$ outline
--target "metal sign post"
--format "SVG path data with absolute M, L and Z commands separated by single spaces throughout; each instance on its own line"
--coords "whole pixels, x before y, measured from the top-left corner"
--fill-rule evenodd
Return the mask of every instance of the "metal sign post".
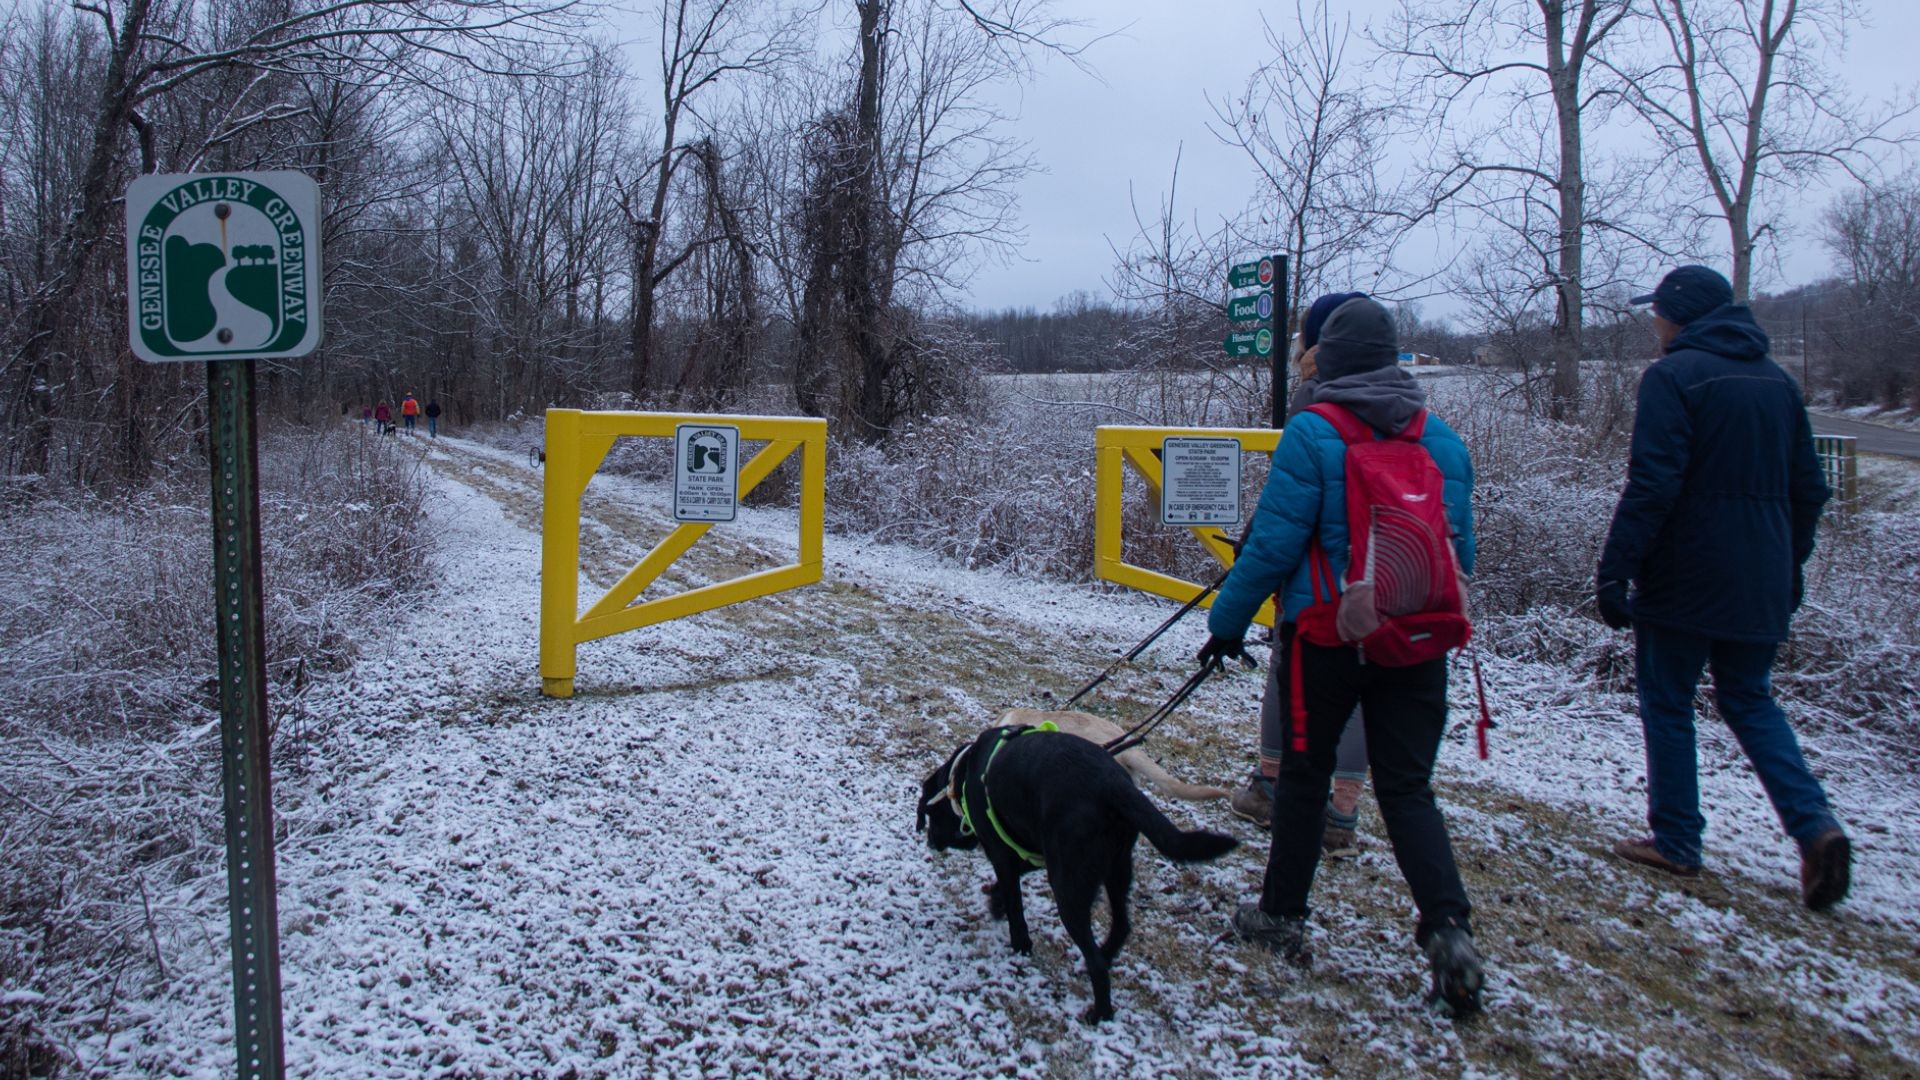
M 261 358 L 294 358 L 311 353 L 321 339 L 320 194 L 309 176 L 285 171 L 142 176 L 126 194 L 130 342 L 133 352 L 147 362 L 207 362 L 215 567 L 214 571 L 236 1050 L 240 1077 L 277 1079 L 285 1074 L 265 663 L 254 362 Z
M 214 529 L 216 620 L 218 625 L 223 774 L 234 995 L 239 1076 L 277 1078 L 284 1075 L 280 975 L 265 664 L 253 360 L 235 359 L 208 362 Z
M 1273 299 L 1274 325 L 1283 341 L 1289 341 L 1288 328 L 1290 324 L 1287 291 L 1289 258 L 1284 254 L 1277 254 L 1268 257 L 1263 263 L 1273 263 L 1274 270 L 1269 287 Z M 1271 378 L 1272 406 L 1272 428 L 1283 428 L 1286 420 L 1286 360 L 1290 349 L 1283 347 L 1272 352 Z

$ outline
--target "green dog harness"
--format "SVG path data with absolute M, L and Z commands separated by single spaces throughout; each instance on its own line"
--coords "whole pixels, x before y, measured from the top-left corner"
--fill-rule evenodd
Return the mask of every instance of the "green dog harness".
M 1037 726 L 1001 729 L 980 770 L 979 781 L 983 797 L 986 818 L 1001 842 L 1018 856 L 1035 867 L 1044 867 L 1044 857 L 1028 850 L 1014 841 L 993 810 L 987 788 L 987 781 L 991 766 L 1000 749 L 1013 737 L 1035 731 L 1058 732 L 1058 726 L 1050 720 Z M 958 806 L 962 835 L 975 835 L 967 803 L 965 782 L 957 784 Z

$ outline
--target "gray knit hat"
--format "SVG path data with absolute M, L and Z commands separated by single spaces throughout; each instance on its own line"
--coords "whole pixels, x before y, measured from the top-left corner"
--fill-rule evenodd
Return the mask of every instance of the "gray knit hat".
M 1377 301 L 1368 296 L 1346 301 L 1334 310 L 1321 328 L 1317 364 L 1320 380 L 1324 383 L 1344 376 L 1394 366 L 1398 361 L 1397 333 L 1390 313 Z

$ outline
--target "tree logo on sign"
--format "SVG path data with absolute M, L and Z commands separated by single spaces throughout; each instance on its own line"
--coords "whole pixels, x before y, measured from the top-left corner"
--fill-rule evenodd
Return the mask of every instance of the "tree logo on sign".
M 728 440 L 724 433 L 711 430 L 701 430 L 689 437 L 686 469 L 689 473 L 717 475 L 726 473 Z

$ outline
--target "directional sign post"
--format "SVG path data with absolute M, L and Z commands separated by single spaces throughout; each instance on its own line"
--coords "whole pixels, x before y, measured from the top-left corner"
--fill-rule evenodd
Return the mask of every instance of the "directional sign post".
M 308 176 L 293 172 L 142 176 L 126 193 L 130 338 L 133 353 L 149 362 L 207 361 L 217 630 L 236 1047 L 240 1077 L 280 1078 L 284 1072 L 262 592 L 254 365 L 256 358 L 296 358 L 312 352 L 320 340 L 321 265 L 318 188 Z
M 1232 323 L 1260 323 L 1256 330 L 1231 332 L 1222 342 L 1226 354 L 1233 358 L 1271 357 L 1274 427 L 1284 424 L 1284 350 L 1276 350 L 1276 329 L 1284 330 L 1286 323 L 1286 293 L 1287 255 L 1281 254 L 1230 266 L 1227 281 L 1229 289 L 1258 289 L 1252 295 L 1230 297 L 1226 305 L 1226 315 Z

